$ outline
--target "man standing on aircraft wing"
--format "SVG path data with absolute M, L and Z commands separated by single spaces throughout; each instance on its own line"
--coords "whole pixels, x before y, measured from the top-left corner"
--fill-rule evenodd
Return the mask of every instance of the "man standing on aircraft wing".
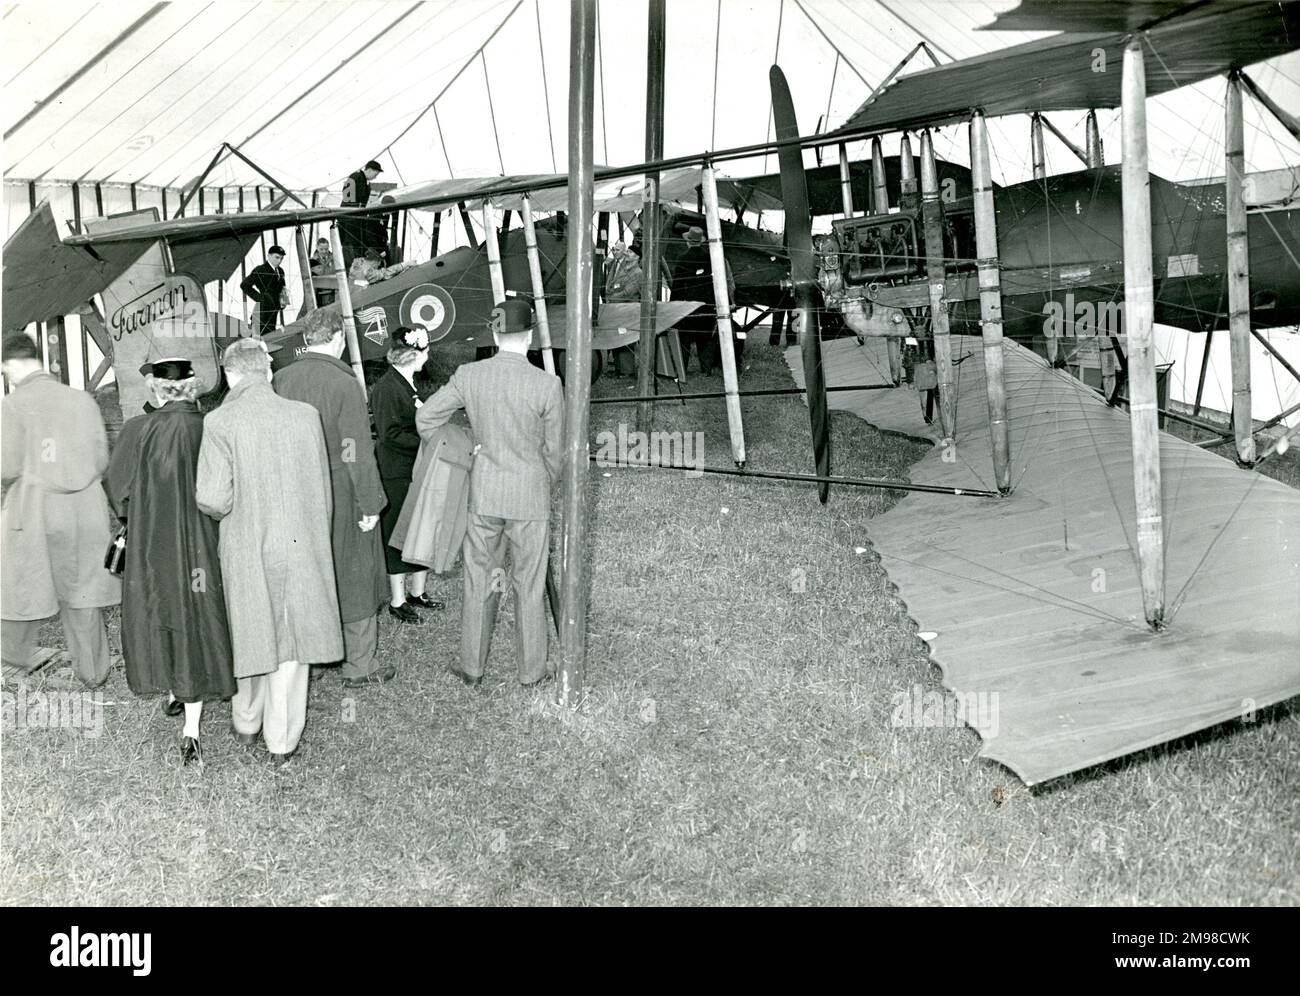
M 268 251 L 266 261 L 253 269 L 239 285 L 244 293 L 256 303 L 258 335 L 264 336 L 274 331 L 278 312 L 286 303 L 286 280 L 281 265 L 285 258 L 285 250 L 278 245 L 272 245 Z
M 382 237 L 375 234 L 376 223 L 375 219 L 347 217 L 339 220 L 340 239 L 344 252 L 344 265 L 349 268 L 355 258 L 362 255 L 367 248 L 382 249 L 384 244 Z M 370 185 L 383 170 L 377 161 L 371 160 L 362 168 L 350 174 L 344 183 L 341 207 L 346 208 L 368 207 L 371 194 Z M 382 233 L 382 225 L 377 226 Z
M 415 424 L 423 439 L 448 422 L 458 409 L 465 409 L 480 449 L 471 472 L 468 525 L 463 547 L 464 601 L 462 611 L 461 668 L 451 668 L 469 686 L 481 683 L 500 596 L 506 587 L 505 553 L 509 548 L 511 564 L 509 577 L 515 593 L 516 649 L 519 682 L 533 686 L 550 675 L 547 666 L 548 636 L 544 603 L 549 544 L 550 491 L 562 468 L 563 393 L 559 378 L 531 365 L 527 358 L 533 327 L 532 306 L 526 301 L 511 298 L 493 309 L 490 323 L 499 352 L 494 357 L 462 365 L 418 411 Z

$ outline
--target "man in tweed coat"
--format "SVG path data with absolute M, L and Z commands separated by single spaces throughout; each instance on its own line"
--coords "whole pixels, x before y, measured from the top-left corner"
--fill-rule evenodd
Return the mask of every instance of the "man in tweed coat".
M 512 298 L 493 309 L 491 325 L 499 352 L 493 357 L 460 366 L 442 388 L 422 405 L 415 420 L 422 439 L 446 423 L 458 409 L 465 409 L 480 447 L 470 477 L 468 526 L 463 548 L 464 602 L 462 612 L 461 667 L 457 672 L 467 684 L 477 685 L 482 679 L 501 592 L 505 589 L 505 552 L 509 548 L 511 564 L 509 575 L 515 593 L 516 647 L 519 682 L 529 686 L 547 678 L 548 637 L 544 606 L 551 486 L 560 474 L 562 457 L 563 395 L 559 378 L 531 365 L 527 358 L 533 324 L 531 305 Z
M 331 552 L 331 478 L 320 416 L 312 406 L 278 397 L 270 387 L 270 358 L 262 340 L 250 337 L 228 346 L 222 361 L 231 388 L 222 406 L 205 416 L 196 479 L 196 500 L 202 511 L 221 521 L 219 544 L 238 689 L 232 701 L 232 720 L 238 741 L 251 747 L 260 729 L 274 762 L 284 764 L 297 747 L 305 723 L 310 664 L 338 661 L 344 653 Z

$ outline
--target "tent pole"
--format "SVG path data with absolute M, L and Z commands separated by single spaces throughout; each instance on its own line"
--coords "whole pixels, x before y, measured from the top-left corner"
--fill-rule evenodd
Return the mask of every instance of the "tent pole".
M 737 467 L 744 468 L 746 456 L 741 408 L 738 393 L 738 379 L 732 332 L 731 307 L 729 299 L 725 257 L 723 248 L 715 173 L 711 165 L 705 165 L 701 172 L 716 317 L 716 326 L 719 342 L 732 454 Z
M 334 275 L 337 285 L 337 295 L 344 328 L 350 362 L 364 397 L 368 398 L 356 326 L 353 314 L 349 283 L 344 269 L 342 245 L 337 221 L 330 225 L 331 246 L 334 265 Z
M 1011 488 L 1009 432 L 1004 374 L 1002 311 L 997 235 L 986 123 L 982 112 L 976 111 L 971 118 L 970 139 L 981 319 L 986 387 L 988 402 L 993 463 L 998 490 L 1005 495 Z
M 938 385 L 940 417 L 943 445 L 947 446 L 955 436 L 955 409 L 956 405 L 947 304 L 944 298 L 945 284 L 942 213 L 935 155 L 930 130 L 921 132 L 920 144 L 921 164 L 921 194 L 926 254 L 927 278 L 929 282 L 932 338 Z
M 1239 465 L 1249 467 L 1255 462 L 1256 452 L 1253 430 L 1250 367 L 1250 285 L 1247 216 L 1243 191 L 1244 169 L 1244 144 L 1242 106 L 1242 84 L 1238 73 L 1232 72 L 1227 79 L 1225 148 L 1226 160 L 1225 176 L 1230 356 L 1233 401 L 1231 410 L 1236 442 L 1236 458 Z
M 224 157 L 228 147 L 224 142 L 218 149 L 211 161 L 201 174 L 195 184 L 188 193 L 183 193 L 182 200 L 175 216 L 178 218 L 183 216 L 185 207 L 196 191 L 201 190 L 204 182 Z
M 561 662 L 556 691 L 558 705 L 577 707 L 584 699 L 588 589 L 587 562 L 587 487 L 589 464 L 588 440 L 592 327 L 590 303 L 594 278 L 591 239 L 593 216 L 593 121 L 596 0 L 570 0 L 570 65 L 568 178 L 567 317 L 565 420 L 560 621 Z
M 1124 265 L 1131 429 L 1139 569 L 1146 621 L 1156 630 L 1164 626 L 1165 594 L 1161 477 L 1157 416 L 1157 395 L 1153 341 L 1153 288 L 1150 184 L 1147 149 L 1145 69 L 1141 35 L 1134 35 L 1125 47 L 1122 74 L 1122 188 Z
M 643 189 L 642 234 L 642 286 L 640 316 L 640 337 L 637 344 L 637 394 L 645 398 L 655 393 L 656 316 L 661 284 L 661 260 L 662 256 L 659 181 L 659 171 L 647 172 Z M 645 125 L 645 154 L 647 161 L 656 161 L 663 156 L 666 17 L 666 0 L 648 0 L 647 81 Z M 636 424 L 638 431 L 648 433 L 653 425 L 654 409 L 650 402 L 638 404 Z
M 538 344 L 541 348 L 544 367 L 547 372 L 552 374 L 556 372 L 549 327 L 549 319 L 531 202 L 531 197 L 525 193 L 522 198 L 522 218 L 525 237 L 526 254 L 529 268 L 538 336 Z

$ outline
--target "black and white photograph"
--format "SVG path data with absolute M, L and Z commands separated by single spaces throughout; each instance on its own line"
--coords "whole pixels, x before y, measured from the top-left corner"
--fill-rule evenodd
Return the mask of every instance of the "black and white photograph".
M 0 906 L 100 915 L 25 922 L 8 946 L 23 963 L 189 981 L 199 929 L 158 907 L 1079 907 L 1078 971 L 1256 972 L 1285 965 L 1285 942 L 1244 917 L 1300 900 L 1300 2 L 1254 0 L 23 0 L 3 5 L 2 534 L 0 538 Z M 924 935 L 897 921 L 871 942 L 899 958 L 926 958 Z M 961 934 L 969 957 L 1003 958 L 1010 935 Z

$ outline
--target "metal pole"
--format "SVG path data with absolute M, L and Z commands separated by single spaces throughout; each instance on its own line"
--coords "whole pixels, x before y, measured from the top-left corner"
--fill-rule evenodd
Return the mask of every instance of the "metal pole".
M 840 143 L 838 148 L 842 207 L 845 218 L 851 218 L 854 212 L 850 166 L 847 147 L 845 143 Z
M 1086 139 L 1085 152 L 1088 168 L 1100 168 L 1104 166 L 1104 156 L 1095 109 L 1089 111 L 1086 118 Z
M 726 275 L 726 265 L 722 241 L 715 173 L 711 166 L 706 165 L 700 170 L 715 303 L 716 325 L 719 342 L 732 454 L 737 467 L 743 467 L 746 461 L 745 445 L 740 400 L 737 394 L 738 380 L 731 326 L 730 305 Z
M 945 284 L 942 211 L 935 159 L 931 134 L 928 129 L 921 133 L 921 196 L 926 252 L 927 278 L 929 283 L 932 339 L 937 376 L 942 436 L 945 444 L 955 436 L 955 410 L 956 406 L 947 303 L 944 298 Z
M 656 324 L 657 304 L 660 296 L 662 247 L 659 199 L 659 171 L 647 172 L 643 191 L 642 232 L 642 284 L 640 318 L 640 338 L 637 345 L 637 393 L 641 396 L 650 396 L 655 389 Z M 647 161 L 659 160 L 663 154 L 666 21 L 666 0 L 649 0 L 648 19 L 646 112 L 645 121 L 645 154 Z M 638 431 L 649 433 L 652 427 L 654 414 L 652 403 L 638 405 L 636 422 Z
M 592 320 L 590 302 L 594 279 L 591 234 L 593 218 L 593 121 L 596 0 L 571 0 L 568 184 L 569 227 L 566 292 L 567 360 L 560 619 L 561 662 L 556 689 L 557 704 L 574 707 L 582 702 L 585 679 L 587 592 L 586 552 L 588 447 Z
M 1227 243 L 1230 361 L 1233 400 L 1231 409 L 1236 445 L 1236 461 L 1245 468 L 1254 464 L 1256 456 L 1252 417 L 1249 254 L 1247 217 L 1243 191 L 1244 169 L 1244 148 L 1242 106 L 1242 84 L 1238 73 L 1229 74 L 1227 84 L 1225 146 L 1226 156 L 1225 185 Z
M 356 326 L 353 314 L 349 285 L 343 262 L 343 252 L 337 221 L 330 226 L 330 235 L 338 302 L 342 318 L 351 366 L 361 388 L 363 396 L 368 398 Z
M 300 276 L 303 292 L 303 302 L 299 312 L 298 317 L 305 315 L 316 308 L 316 301 L 310 263 L 310 257 L 305 234 L 301 226 L 295 226 L 295 237 L 296 249 L 300 270 Z
M 876 214 L 889 213 L 889 199 L 882 144 L 880 138 L 877 136 L 872 138 L 872 179 L 873 195 L 872 211 Z
M 1122 190 L 1125 297 L 1125 324 L 1127 328 L 1130 410 L 1139 569 L 1146 622 L 1158 630 L 1164 623 L 1165 591 L 1161 479 L 1157 417 L 1157 392 L 1153 343 L 1153 289 L 1151 212 L 1145 108 L 1146 90 L 1142 36 L 1136 34 L 1125 47 L 1122 74 Z
M 555 367 L 550 335 L 548 313 L 530 196 L 525 194 L 522 199 L 522 216 L 525 238 L 526 254 L 529 268 L 538 336 L 538 344 L 541 348 L 544 367 L 548 373 L 555 374 Z
M 984 365 L 989 412 L 992 455 L 998 489 L 1004 494 L 1009 493 L 1011 485 L 1009 431 L 1004 377 L 1002 307 L 995 212 L 986 125 L 983 113 L 978 111 L 972 115 L 970 127 L 971 160 Z
M 1047 174 L 1042 119 L 1040 114 L 1035 113 L 1031 118 L 1031 146 L 1033 166 L 1033 178 L 1039 180 L 1045 179 Z

